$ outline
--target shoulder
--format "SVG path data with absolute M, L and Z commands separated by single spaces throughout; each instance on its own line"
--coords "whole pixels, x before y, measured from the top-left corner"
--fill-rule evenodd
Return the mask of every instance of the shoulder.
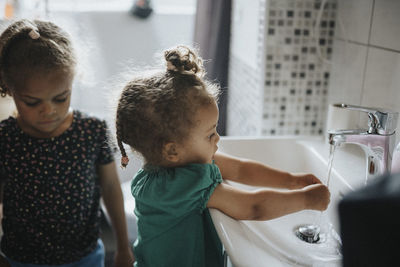
M 7 134 L 9 134 L 16 130 L 16 119 L 13 117 L 8 117 L 10 118 L 0 121 L 0 136 L 4 136 Z
M 106 124 L 105 120 L 98 117 L 94 115 L 84 112 L 77 110 L 75 110 L 73 111 L 74 115 L 74 119 L 76 123 L 86 126 L 86 127 L 91 126 L 98 127 L 102 127 L 106 126 Z
M 74 110 L 74 121 L 75 129 L 82 132 L 82 131 L 90 135 L 94 135 L 98 136 L 103 139 L 104 137 L 109 135 L 109 129 L 106 120 L 100 118 L 94 115 L 83 112 L 78 110 Z
M 219 169 L 214 163 L 210 164 L 202 164 L 192 163 L 194 164 L 190 164 L 180 167 L 174 168 L 176 174 L 174 175 L 182 176 L 186 178 L 190 178 L 194 179 L 205 178 L 213 180 L 220 180 L 218 179 L 222 177 L 221 176 Z
M 0 122 L 0 166 L 1 166 L 3 162 L 3 158 L 7 153 L 9 156 L 10 147 L 21 141 L 20 134 L 20 132 L 18 132 L 18 128 L 17 126 L 16 119 L 12 117 L 8 117 L 10 118 L 4 120 Z
M 12 125 L 15 125 L 16 121 L 16 118 L 11 116 L 9 117 L 8 118 L 1 121 L 0 122 L 0 128 L 8 127 Z
M 169 168 L 159 168 L 155 170 L 141 169 L 133 179 L 131 184 L 132 193 L 137 194 L 140 192 L 146 191 L 149 189 L 154 190 L 154 189 L 169 193 L 176 192 L 180 192 L 201 191 L 221 182 L 222 182 L 222 177 L 217 166 L 214 164 L 189 164 L 181 167 Z

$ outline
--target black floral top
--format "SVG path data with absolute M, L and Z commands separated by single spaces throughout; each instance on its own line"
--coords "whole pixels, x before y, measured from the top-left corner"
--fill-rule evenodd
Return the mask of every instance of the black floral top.
M 18 126 L 15 118 L 10 117 L 0 123 L 0 162 L 1 178 L 5 180 L 3 205 L 4 209 L 4 215 L 2 223 L 4 234 L 1 241 L 1 250 L 11 259 L 24 263 L 57 265 L 77 261 L 91 252 L 95 247 L 99 236 L 100 210 L 99 202 L 100 198 L 100 187 L 96 169 L 96 165 L 109 163 L 113 161 L 112 151 L 107 141 L 107 127 L 105 122 L 93 117 L 88 116 L 75 110 L 72 125 L 58 137 L 41 139 L 32 137 L 23 132 Z

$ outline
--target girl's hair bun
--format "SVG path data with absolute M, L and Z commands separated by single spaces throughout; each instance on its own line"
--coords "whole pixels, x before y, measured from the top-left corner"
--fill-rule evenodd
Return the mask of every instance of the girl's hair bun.
M 202 58 L 198 56 L 196 52 L 192 49 L 186 46 L 181 45 L 165 51 L 164 56 L 167 63 L 167 70 L 170 71 L 183 74 L 188 74 L 195 75 L 199 77 L 203 77 L 205 73 L 203 62 Z

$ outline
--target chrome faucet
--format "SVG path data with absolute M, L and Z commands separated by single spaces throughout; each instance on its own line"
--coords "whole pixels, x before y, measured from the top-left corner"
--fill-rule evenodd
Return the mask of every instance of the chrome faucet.
M 386 173 L 390 173 L 393 153 L 395 145 L 395 134 L 398 116 L 398 112 L 388 110 L 379 108 L 373 108 L 342 104 L 334 104 L 335 107 L 364 112 L 368 114 L 368 129 L 363 130 L 359 129 L 355 130 L 329 130 L 328 132 L 329 144 L 338 146 L 343 143 L 357 144 L 362 148 L 366 155 L 367 161 L 366 182 L 371 178 L 377 177 Z

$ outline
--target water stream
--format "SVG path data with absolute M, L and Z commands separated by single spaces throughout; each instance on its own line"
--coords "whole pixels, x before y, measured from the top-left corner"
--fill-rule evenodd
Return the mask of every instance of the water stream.
M 334 153 L 336 149 L 337 145 L 330 145 L 330 149 L 329 154 L 327 172 L 326 185 L 328 188 L 329 189 L 331 174 L 332 166 L 334 157 Z M 325 227 L 327 223 L 330 224 L 328 221 L 324 222 L 323 221 L 324 211 L 321 211 L 318 222 L 318 224 L 317 224 L 320 230 L 320 232 L 325 224 Z M 318 234 L 320 233 L 315 233 Z
M 296 233 L 297 237 L 308 243 L 315 243 L 321 248 L 323 252 L 320 256 L 323 258 L 330 259 L 334 258 L 335 259 L 341 258 L 341 242 L 340 237 L 335 230 L 326 213 L 321 211 L 317 219 L 315 224 L 306 225 L 299 227 Z M 328 165 L 326 181 L 326 185 L 329 189 L 332 167 L 336 145 L 330 145 L 330 152 L 328 160 Z
M 331 171 L 334 157 L 334 153 L 336 149 L 337 145 L 336 144 L 334 145 L 330 145 L 330 152 L 328 162 L 327 179 L 326 185 L 329 189 L 330 180 L 331 176 Z

